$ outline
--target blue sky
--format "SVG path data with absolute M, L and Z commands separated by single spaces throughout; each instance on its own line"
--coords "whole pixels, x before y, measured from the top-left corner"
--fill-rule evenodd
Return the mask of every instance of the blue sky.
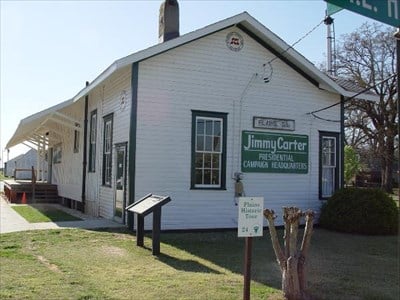
M 0 0 L 1 21 L 0 40 L 0 132 L 0 156 L 2 162 L 8 160 L 4 147 L 15 131 L 21 119 L 75 96 L 84 86 L 86 81 L 91 81 L 95 78 L 115 60 L 158 43 L 158 13 L 161 0 L 153 1 L 8 1 Z M 246 11 L 289 44 L 294 43 L 323 19 L 325 14 L 326 3 L 322 0 L 208 1 L 180 0 L 180 33 L 184 34 L 242 12 Z M 325 61 L 326 45 L 326 26 L 323 24 L 294 48 L 316 65 Z M 342 11 L 333 16 L 335 20 L 336 37 L 353 31 L 364 23 L 371 20 L 350 12 Z M 10 149 L 10 159 L 28 150 L 28 148 L 16 146 Z

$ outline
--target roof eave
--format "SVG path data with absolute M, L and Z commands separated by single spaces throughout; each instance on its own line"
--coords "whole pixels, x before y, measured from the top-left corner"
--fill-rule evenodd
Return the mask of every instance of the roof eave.
M 29 136 L 28 135 L 29 132 L 33 132 L 38 128 L 37 125 L 44 121 L 48 117 L 55 112 L 59 111 L 64 108 L 68 107 L 69 105 L 73 104 L 73 99 L 69 99 L 51 107 L 29 116 L 21 120 L 18 126 L 13 135 L 6 145 L 6 149 L 8 149 L 26 141 Z
M 369 101 L 375 102 L 379 102 L 380 101 L 380 97 L 379 95 L 375 95 L 368 93 L 357 93 L 344 90 L 344 91 L 342 94 L 343 96 L 348 98 L 352 98 Z

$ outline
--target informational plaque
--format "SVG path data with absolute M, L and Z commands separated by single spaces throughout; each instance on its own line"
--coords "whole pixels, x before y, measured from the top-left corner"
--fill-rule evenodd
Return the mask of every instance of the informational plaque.
M 158 206 L 162 206 L 167 203 L 171 200 L 170 197 L 166 196 L 160 196 L 150 194 L 138 201 L 132 204 L 128 207 L 127 208 L 128 211 L 136 213 L 142 215 L 146 215 L 154 210 L 154 208 Z
M 254 237 L 263 235 L 263 209 L 264 197 L 238 197 L 238 237 Z
M 152 226 L 153 224 L 152 237 L 152 251 L 153 255 L 160 255 L 160 243 L 161 221 L 161 212 L 162 206 L 166 204 L 171 201 L 170 196 L 161 196 L 149 194 L 144 197 L 130 205 L 126 207 L 126 211 L 133 213 L 136 213 L 137 217 L 136 234 L 136 242 L 137 246 L 144 247 L 144 219 L 147 214 L 153 213 L 153 219 Z

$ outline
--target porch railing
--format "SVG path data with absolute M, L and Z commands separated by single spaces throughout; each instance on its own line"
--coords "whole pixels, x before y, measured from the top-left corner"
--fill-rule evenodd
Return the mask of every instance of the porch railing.
M 36 172 L 33 166 L 32 165 L 31 169 L 27 169 L 19 168 L 14 169 L 14 180 L 17 180 L 17 175 L 16 177 L 17 172 L 31 172 L 31 179 L 32 197 L 32 201 L 35 202 L 36 202 L 35 199 L 36 185 L 37 179 Z

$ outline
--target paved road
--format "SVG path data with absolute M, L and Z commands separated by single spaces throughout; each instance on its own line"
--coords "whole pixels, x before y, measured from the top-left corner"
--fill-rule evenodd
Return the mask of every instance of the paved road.
M 113 228 L 124 227 L 124 225 L 106 219 L 87 216 L 75 210 L 69 209 L 57 204 L 45 204 L 55 206 L 59 209 L 63 210 L 70 214 L 78 217 L 82 219 L 81 221 L 50 222 L 36 223 L 29 223 L 15 211 L 7 201 L 0 196 L 0 233 L 16 232 L 20 231 L 44 229 L 77 228 L 91 229 L 102 228 Z

